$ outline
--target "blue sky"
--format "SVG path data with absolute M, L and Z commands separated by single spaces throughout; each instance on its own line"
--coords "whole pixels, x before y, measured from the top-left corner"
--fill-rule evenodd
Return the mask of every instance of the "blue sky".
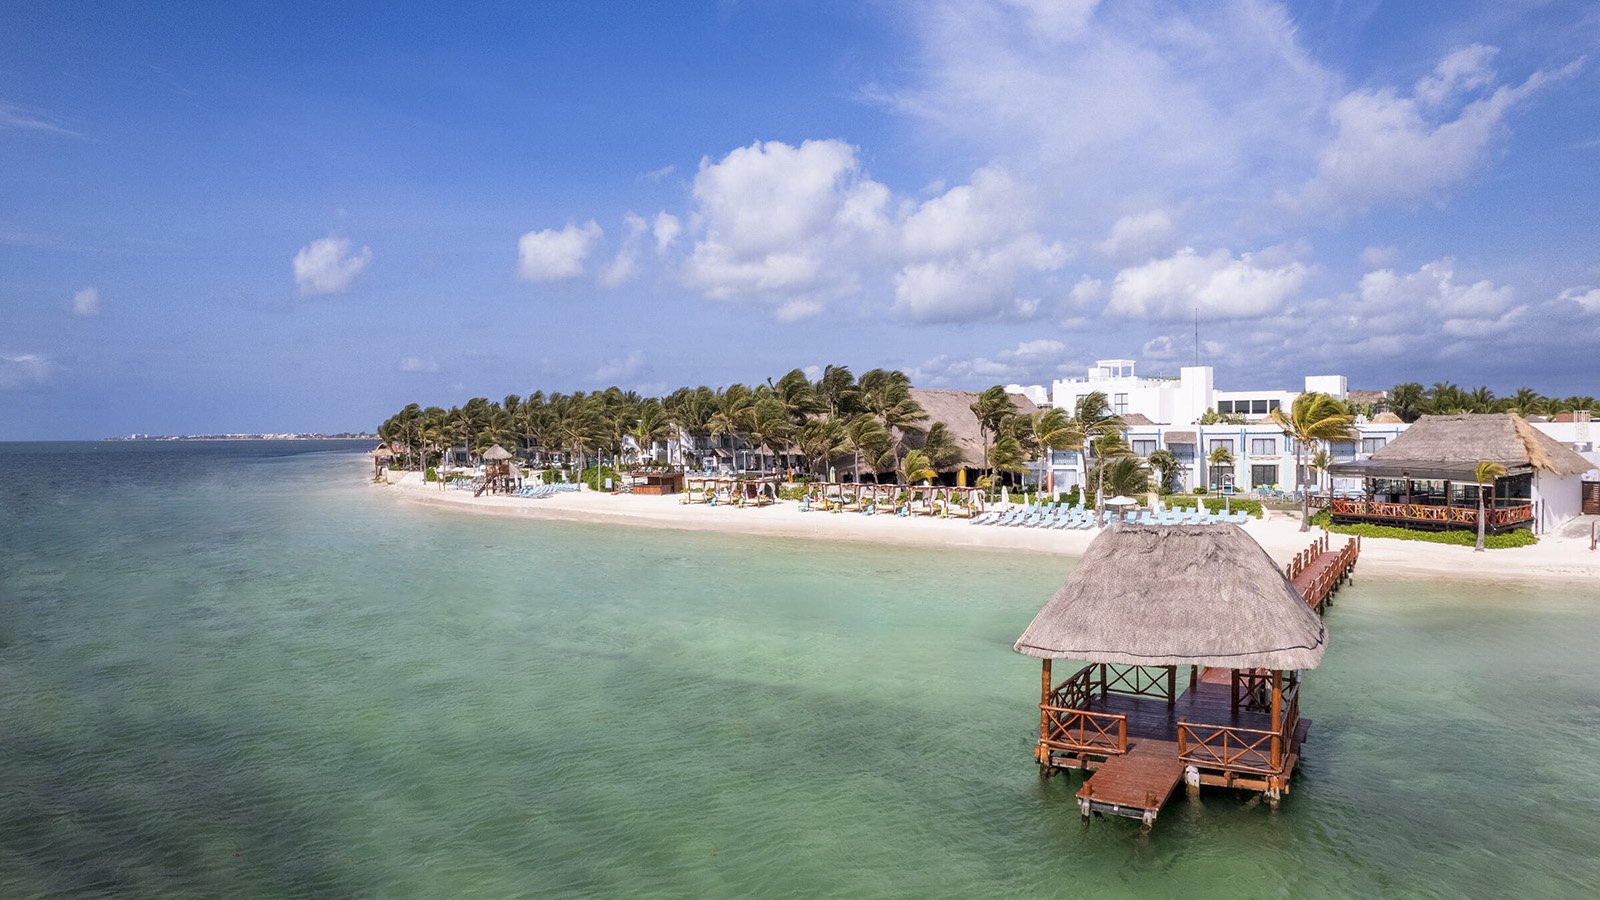
M 1007 0 L 726 3 L 414 4 L 7 4 L 0 11 L 0 439 L 91 438 L 114 434 L 369 429 L 408 401 L 451 406 L 472 396 L 621 386 L 647 392 L 775 377 L 796 366 L 901 367 L 921 386 L 971 388 L 1073 375 L 1098 357 L 1135 357 L 1143 374 L 1171 373 L 1193 359 L 1197 310 L 1203 358 L 1224 388 L 1296 387 L 1304 374 L 1348 374 L 1353 388 L 1442 380 L 1563 395 L 1600 393 L 1600 8 L 1585 2 L 1156 2 Z

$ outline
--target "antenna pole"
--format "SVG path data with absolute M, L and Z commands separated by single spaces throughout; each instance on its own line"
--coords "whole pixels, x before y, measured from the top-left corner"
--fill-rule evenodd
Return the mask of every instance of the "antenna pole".
M 1198 335 L 1198 308 L 1196 307 L 1194 313 L 1194 340 L 1195 366 L 1198 367 L 1200 358 L 1199 354 Z

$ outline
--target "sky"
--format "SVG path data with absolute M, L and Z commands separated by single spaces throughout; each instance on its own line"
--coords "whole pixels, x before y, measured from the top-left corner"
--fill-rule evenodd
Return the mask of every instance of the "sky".
M 1441 381 L 1562 396 L 1600 394 L 1600 5 L 1556 0 L 1125 2 L 1121 0 L 734 0 L 663 3 L 16 3 L 0 6 L 0 440 L 90 439 L 121 434 L 370 430 L 409 402 L 451 407 L 472 397 L 622 387 L 646 394 L 775 378 L 796 367 L 902 368 L 919 387 L 973 389 L 1081 375 L 1098 358 L 1133 358 L 1144 376 L 1211 364 L 1219 390 L 1298 389 L 1307 374 L 1344 374 L 1356 390 Z

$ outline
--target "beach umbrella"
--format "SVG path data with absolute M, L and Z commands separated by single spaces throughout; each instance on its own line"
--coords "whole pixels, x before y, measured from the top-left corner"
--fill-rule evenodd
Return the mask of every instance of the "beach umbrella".
M 828 472 L 828 482 L 832 483 L 836 481 L 836 475 L 834 466 L 830 465 Z
M 1002 491 L 1002 499 L 1004 503 L 1009 504 L 1011 503 L 1008 486 L 1003 486 Z
M 1122 495 L 1120 495 L 1105 501 L 1108 506 L 1124 506 L 1133 505 L 1137 503 L 1135 499 Z

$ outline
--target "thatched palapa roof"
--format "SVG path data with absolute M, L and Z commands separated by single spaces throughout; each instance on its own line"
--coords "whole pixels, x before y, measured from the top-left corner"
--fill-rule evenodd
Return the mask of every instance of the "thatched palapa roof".
M 979 394 L 972 392 L 911 388 L 910 396 L 921 405 L 929 418 L 919 426 L 925 430 L 936 422 L 943 422 L 962 453 L 961 465 L 968 468 L 981 468 L 984 463 L 984 448 L 978 420 L 969 407 L 979 399 Z M 1023 394 L 1007 394 L 1022 416 L 1030 416 L 1040 409 Z M 921 449 L 922 442 L 919 437 L 907 443 L 914 448 Z
M 1013 647 L 1017 653 L 1044 658 L 1071 658 L 1089 662 L 1156 666 L 1199 665 L 1228 668 L 1307 669 L 1317 667 L 1327 642 L 1322 621 L 1253 538 L 1234 525 L 1152 526 L 1117 524 L 1095 538 L 1063 586 L 1033 620 Z
M 1579 475 L 1595 466 L 1567 446 L 1544 434 L 1515 413 L 1423 416 L 1366 460 L 1334 464 L 1328 471 L 1336 477 L 1403 478 L 1473 482 L 1477 463 L 1487 461 L 1501 463 L 1509 476 L 1541 470 L 1560 477 Z
M 510 460 L 514 455 L 498 444 L 495 444 L 482 454 L 483 459 L 495 461 Z
M 1403 424 L 1404 420 L 1392 412 L 1385 411 L 1374 416 L 1370 421 L 1374 424 Z

